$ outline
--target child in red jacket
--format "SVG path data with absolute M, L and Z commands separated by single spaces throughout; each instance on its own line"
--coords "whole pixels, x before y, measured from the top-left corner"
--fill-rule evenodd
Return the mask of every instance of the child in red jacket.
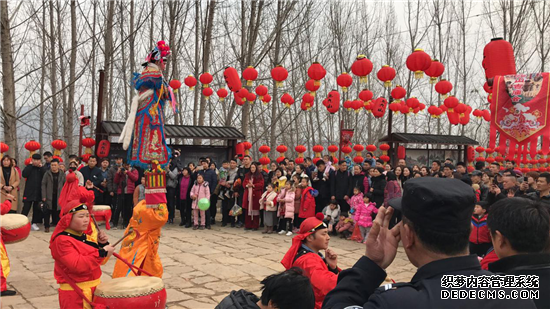
M 492 245 L 490 234 L 487 224 L 487 220 L 488 206 L 487 202 L 483 201 L 478 201 L 475 206 L 471 224 L 472 228 L 471 233 L 469 238 L 470 244 L 470 254 L 476 254 L 480 257 L 483 257 Z

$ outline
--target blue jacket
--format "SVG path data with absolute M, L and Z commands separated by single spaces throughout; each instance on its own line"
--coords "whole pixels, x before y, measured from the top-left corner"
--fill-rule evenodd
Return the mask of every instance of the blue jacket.
M 217 175 L 215 171 L 210 169 L 206 169 L 208 170 L 202 170 L 198 171 L 197 175 L 202 175 L 205 181 L 207 181 L 209 185 L 210 193 L 211 194 L 213 193 L 216 187 L 218 182 Z

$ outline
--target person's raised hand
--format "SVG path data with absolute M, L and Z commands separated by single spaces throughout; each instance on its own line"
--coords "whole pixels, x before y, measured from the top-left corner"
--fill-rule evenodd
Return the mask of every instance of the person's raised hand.
M 365 255 L 383 269 L 386 269 L 394 260 L 397 252 L 397 248 L 400 240 L 400 236 L 399 229 L 402 222 L 393 227 L 391 230 L 388 228 L 390 220 L 393 214 L 394 210 L 390 207 L 387 209 L 383 206 L 379 208 L 378 213 L 373 223 L 373 225 L 367 237 L 366 244 L 366 251 Z
M 108 235 L 103 231 L 99 231 L 98 234 L 98 239 L 99 243 L 102 243 L 103 244 L 108 242 Z
M 326 249 L 325 254 L 325 258 L 330 269 L 337 269 L 337 259 L 338 255 L 333 251 L 330 249 Z
M 110 257 L 113 253 L 115 249 L 114 247 L 110 245 L 107 245 L 102 248 L 107 252 L 107 257 Z

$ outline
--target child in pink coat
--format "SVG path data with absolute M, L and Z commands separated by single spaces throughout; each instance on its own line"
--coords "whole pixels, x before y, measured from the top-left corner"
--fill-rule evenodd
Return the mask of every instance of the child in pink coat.
M 199 174 L 195 183 L 191 190 L 190 196 L 193 201 L 192 203 L 192 207 L 194 220 L 194 224 L 193 228 L 195 231 L 198 227 L 201 230 L 205 228 L 206 219 L 205 216 L 205 211 L 198 208 L 198 201 L 204 198 L 210 200 L 210 191 L 208 182 L 204 181 L 203 175 Z M 198 225 L 199 214 L 200 212 L 201 221 L 200 228 Z
M 293 181 L 287 181 L 284 187 L 276 198 L 280 205 L 279 208 L 279 222 L 278 227 L 280 231 L 278 234 L 282 235 L 286 233 L 287 237 L 292 235 L 292 224 L 294 217 L 295 213 L 295 187 Z
M 358 242 L 365 242 L 368 234 L 373 224 L 372 215 L 378 213 L 378 209 L 377 209 L 375 204 L 369 201 L 373 194 L 369 193 L 364 196 L 361 204 L 356 208 L 355 215 L 355 220 L 361 231 L 362 241 Z
M 350 205 L 350 212 L 352 215 L 351 217 L 356 221 L 355 213 L 357 209 L 357 207 L 363 203 L 363 194 L 360 189 L 359 187 L 355 187 L 353 190 L 354 195 L 351 198 L 349 203 Z

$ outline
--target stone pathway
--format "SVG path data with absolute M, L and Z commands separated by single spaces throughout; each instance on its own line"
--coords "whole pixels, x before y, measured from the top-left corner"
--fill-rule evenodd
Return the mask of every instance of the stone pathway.
M 260 295 L 260 282 L 265 276 L 285 270 L 279 262 L 291 244 L 291 237 L 274 234 L 270 235 L 262 234 L 258 231 L 244 231 L 243 229 L 215 226 L 210 230 L 195 231 L 178 226 L 177 222 L 173 225 L 166 225 L 163 230 L 159 251 L 164 268 L 163 278 L 168 295 L 167 308 L 211 309 L 232 290 L 246 289 Z M 59 309 L 57 293 L 58 286 L 53 276 L 53 260 L 48 246 L 51 235 L 42 231 L 33 232 L 25 241 L 6 246 L 11 263 L 11 273 L 8 278 L 8 288 L 17 290 L 18 295 L 0 298 L 2 309 Z M 343 269 L 351 267 L 364 253 L 364 245 L 334 237 L 330 241 L 331 246 L 339 255 L 339 266 Z M 388 275 L 397 282 L 410 280 L 416 269 L 408 260 L 402 248 L 399 248 L 396 259 L 388 270 Z M 110 280 L 115 261 L 113 256 L 103 268 L 102 281 Z M 119 239 L 123 234 L 123 230 L 111 230 L 107 232 L 111 240 Z

